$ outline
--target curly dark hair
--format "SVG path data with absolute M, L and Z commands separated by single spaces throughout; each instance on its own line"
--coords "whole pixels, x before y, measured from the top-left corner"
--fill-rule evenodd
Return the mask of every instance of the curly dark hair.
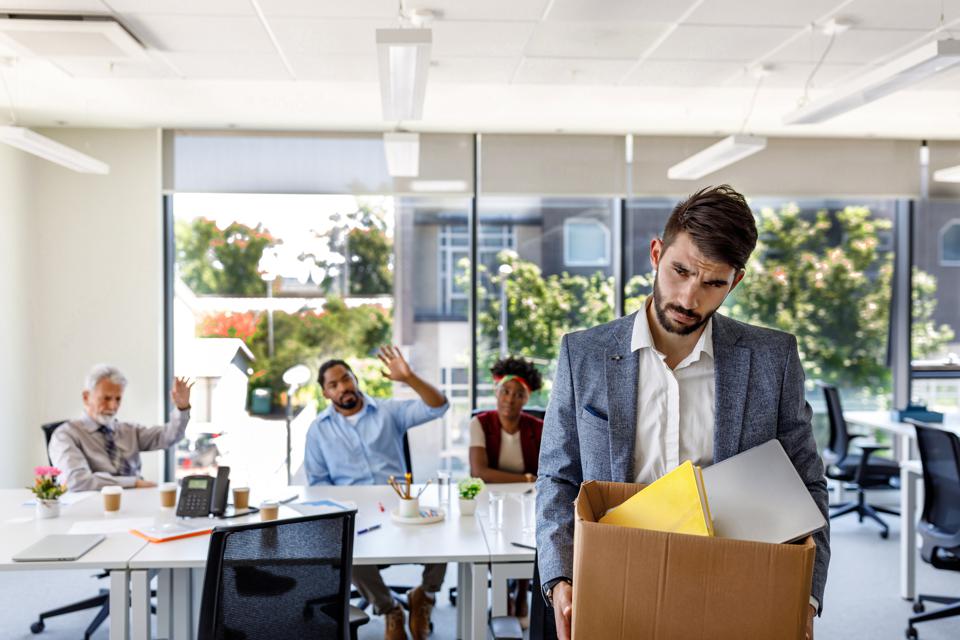
M 499 360 L 494 363 L 490 370 L 494 377 L 497 378 L 507 375 L 515 375 L 521 377 L 528 383 L 531 393 L 539 390 L 542 386 L 542 377 L 540 373 L 532 362 L 520 357 L 510 356 Z

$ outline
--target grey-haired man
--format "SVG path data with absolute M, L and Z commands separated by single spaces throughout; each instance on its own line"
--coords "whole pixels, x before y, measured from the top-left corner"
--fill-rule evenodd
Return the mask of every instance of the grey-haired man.
M 49 445 L 49 452 L 52 464 L 62 470 L 70 491 L 96 490 L 109 485 L 117 485 L 129 488 L 148 487 L 156 485 L 140 477 L 140 452 L 165 449 L 182 439 L 189 420 L 191 383 L 182 378 L 175 378 L 171 395 L 174 405 L 169 422 L 163 426 L 147 427 L 117 420 L 117 415 L 127 380 L 117 368 L 109 365 L 96 365 L 88 375 L 82 395 L 84 416 L 64 423 L 54 432 Z

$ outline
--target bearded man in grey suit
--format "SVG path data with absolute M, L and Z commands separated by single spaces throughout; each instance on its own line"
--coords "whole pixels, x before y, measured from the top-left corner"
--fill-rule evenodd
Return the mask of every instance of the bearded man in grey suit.
M 597 327 L 564 335 L 541 443 L 537 489 L 537 537 L 539 572 L 545 597 L 553 605 L 559 638 L 570 638 L 574 515 L 572 504 L 583 480 L 651 483 L 689 458 L 697 465 L 709 465 L 776 438 L 784 448 L 821 511 L 827 516 L 828 498 L 823 468 L 811 430 L 811 410 L 804 397 L 804 377 L 794 336 L 741 323 L 715 313 L 743 277 L 745 265 L 757 243 L 757 232 L 753 215 L 743 196 L 727 185 L 701 190 L 675 207 L 661 236 L 650 243 L 650 258 L 656 274 L 653 294 L 637 313 Z M 812 638 L 814 616 L 820 612 L 829 559 L 829 529 L 814 534 L 817 548 L 806 637 Z

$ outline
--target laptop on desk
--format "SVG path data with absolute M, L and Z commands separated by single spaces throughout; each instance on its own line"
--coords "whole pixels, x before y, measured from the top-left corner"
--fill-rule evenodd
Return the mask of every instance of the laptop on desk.
M 46 536 L 13 556 L 12 560 L 16 562 L 72 561 L 78 559 L 106 538 L 101 534 L 53 534 Z

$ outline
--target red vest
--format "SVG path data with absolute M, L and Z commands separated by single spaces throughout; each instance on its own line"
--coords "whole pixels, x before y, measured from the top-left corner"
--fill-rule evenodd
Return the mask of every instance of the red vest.
M 521 413 L 519 422 L 520 430 L 520 441 L 525 473 L 537 474 L 540 444 L 543 426 L 543 421 L 526 413 Z M 501 443 L 501 432 L 502 426 L 497 411 L 493 410 L 478 414 L 477 417 L 483 429 L 488 459 L 488 466 L 493 469 L 498 469 Z

